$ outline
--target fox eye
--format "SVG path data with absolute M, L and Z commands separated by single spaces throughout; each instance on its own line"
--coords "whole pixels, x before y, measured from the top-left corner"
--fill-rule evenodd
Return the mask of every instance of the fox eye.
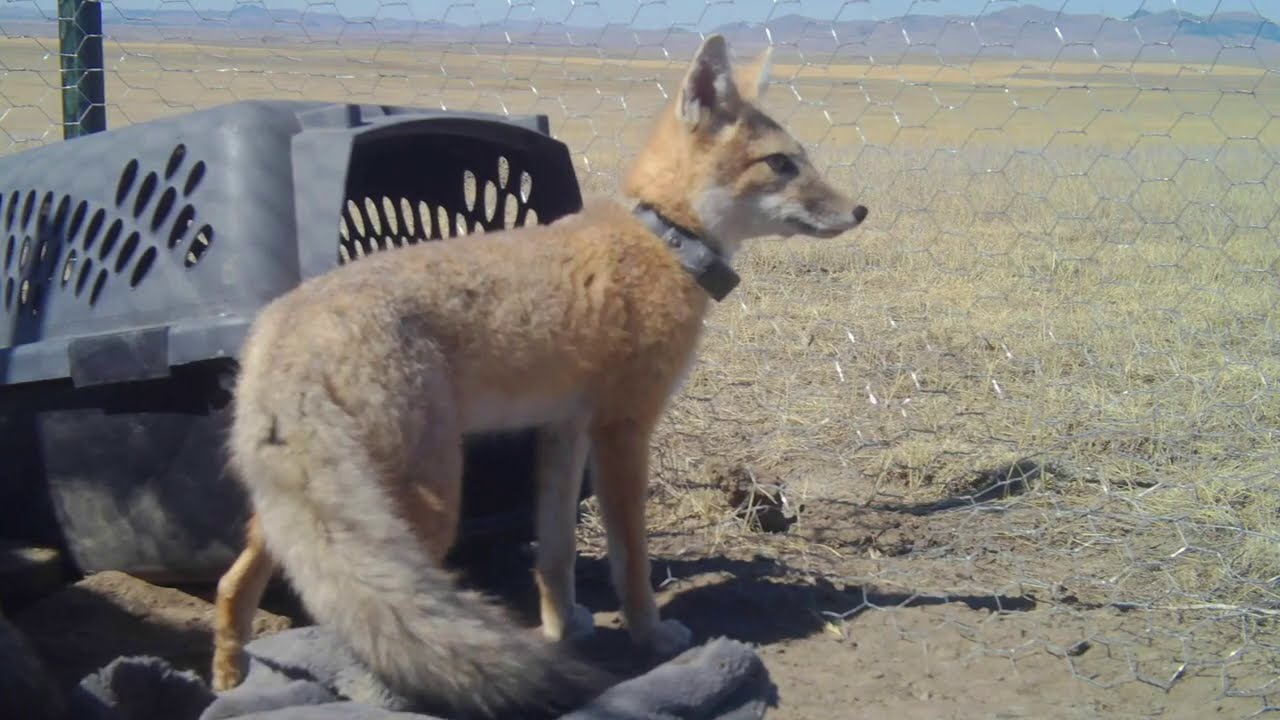
M 798 169 L 794 161 L 786 155 L 781 153 L 776 153 L 766 156 L 763 160 L 770 168 L 774 172 L 780 175 L 792 176 L 798 173 Z

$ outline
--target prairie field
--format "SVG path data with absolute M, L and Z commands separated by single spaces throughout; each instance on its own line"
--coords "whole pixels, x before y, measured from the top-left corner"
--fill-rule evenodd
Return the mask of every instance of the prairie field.
M 871 209 L 864 226 L 834 241 L 761 239 L 739 257 L 742 284 L 708 317 L 701 358 L 654 442 L 651 552 L 667 613 L 685 620 L 700 637 L 725 634 L 758 643 L 781 697 L 770 717 L 1248 717 L 1280 709 L 1280 153 L 1280 73 L 1246 65 L 910 59 L 898 64 L 812 64 L 780 52 L 765 106 L 807 145 L 817 165 Z M 640 60 L 589 51 L 434 45 L 209 45 L 197 41 L 111 42 L 106 51 L 109 128 L 248 97 L 316 99 L 549 115 L 553 135 L 569 145 L 584 193 L 615 194 L 628 159 L 682 74 L 686 57 Z M 0 152 L 61 138 L 56 39 L 0 39 Z M 582 529 L 584 596 L 605 625 L 617 618 L 602 563 L 603 532 L 589 511 Z M 780 491 L 792 517 L 781 532 L 765 532 L 730 501 L 734 487 L 761 503 Z

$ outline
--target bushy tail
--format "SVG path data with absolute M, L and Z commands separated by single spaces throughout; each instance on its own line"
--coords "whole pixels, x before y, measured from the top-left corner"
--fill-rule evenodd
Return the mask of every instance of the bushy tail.
M 468 717 L 522 717 L 566 712 L 593 698 L 612 681 L 607 674 L 571 657 L 563 648 L 517 626 L 503 608 L 476 592 L 460 590 L 447 571 L 435 565 L 372 475 L 371 466 L 348 459 L 335 466 L 307 467 L 308 477 L 281 477 L 281 471 L 302 471 L 288 463 L 274 463 L 258 454 L 254 467 L 241 467 L 252 493 L 267 545 L 317 623 L 331 627 L 381 680 L 397 692 Z

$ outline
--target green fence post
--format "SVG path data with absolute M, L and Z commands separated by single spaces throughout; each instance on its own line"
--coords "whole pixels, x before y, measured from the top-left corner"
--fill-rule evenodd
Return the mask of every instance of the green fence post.
M 63 136 L 67 139 L 106 130 L 104 67 L 101 3 L 97 0 L 58 0 Z

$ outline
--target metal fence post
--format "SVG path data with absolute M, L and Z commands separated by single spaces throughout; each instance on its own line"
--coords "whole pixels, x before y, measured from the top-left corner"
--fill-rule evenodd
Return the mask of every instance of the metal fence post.
M 63 138 L 68 139 L 106 130 L 104 67 L 101 3 L 97 0 L 58 0 L 62 106 Z

